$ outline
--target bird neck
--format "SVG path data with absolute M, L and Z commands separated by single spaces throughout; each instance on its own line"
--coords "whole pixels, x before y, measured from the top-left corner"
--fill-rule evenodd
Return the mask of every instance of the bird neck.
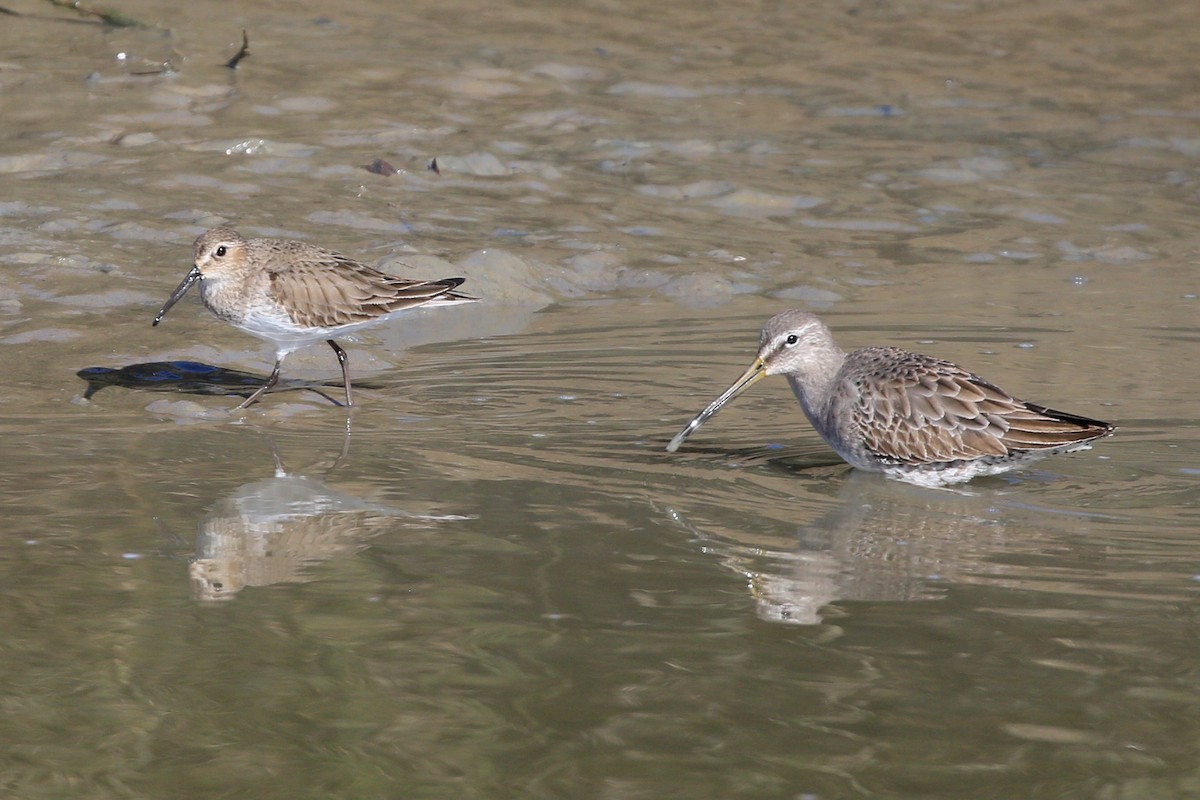
M 211 312 L 220 318 L 229 321 L 239 321 L 245 314 L 245 306 L 250 295 L 243 290 L 244 281 L 238 280 L 238 276 L 220 276 L 215 278 L 203 278 L 200 283 L 201 299 Z
M 831 401 L 837 377 L 846 357 L 846 353 L 839 348 L 831 341 L 819 347 L 811 348 L 807 356 L 787 374 L 788 381 L 807 416 L 811 419 L 823 418 Z

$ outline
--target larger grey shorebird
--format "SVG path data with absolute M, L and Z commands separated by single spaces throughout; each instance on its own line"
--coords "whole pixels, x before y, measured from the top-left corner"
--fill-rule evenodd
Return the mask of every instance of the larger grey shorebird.
M 465 280 L 458 277 L 426 281 L 410 280 L 390 275 L 334 251 L 293 240 L 246 238 L 229 227 L 216 227 L 199 236 L 194 243 L 194 265 L 163 306 L 152 323 L 155 327 L 197 281 L 205 306 L 219 318 L 252 335 L 276 345 L 276 363 L 266 383 L 235 408 L 247 408 L 277 383 L 283 359 L 292 351 L 323 340 L 335 351 L 341 366 L 347 406 L 353 405 L 347 355 L 333 338 L 384 322 L 404 311 L 421 306 L 440 306 L 473 302 L 478 299 L 455 291 Z
M 1092 441 L 1113 434 L 1113 424 L 1058 411 L 1018 399 L 980 377 L 948 361 L 891 347 L 868 347 L 846 353 L 837 346 L 828 327 L 816 315 L 790 309 L 770 319 L 762 330 L 757 357 L 751 367 L 672 439 L 666 449 L 672 453 L 700 426 L 733 399 L 766 375 L 785 374 L 812 427 L 845 461 L 857 468 L 924 485 L 945 485 L 1014 469 L 1046 455 L 1088 449 Z

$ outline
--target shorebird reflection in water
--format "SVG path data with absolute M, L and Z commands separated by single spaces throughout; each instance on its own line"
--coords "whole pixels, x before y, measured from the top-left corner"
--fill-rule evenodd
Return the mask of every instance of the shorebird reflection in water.
M 733 399 L 766 375 L 785 375 L 813 428 L 843 459 L 856 468 L 883 473 L 894 478 L 926 485 L 944 485 L 1014 469 L 1046 455 L 1087 449 L 1093 440 L 1109 435 L 1116 429 L 1109 423 L 1062 412 L 1017 399 L 986 380 L 950 362 L 892 347 L 869 347 L 846 353 L 837 346 L 828 327 L 815 315 L 791 309 L 770 319 L 762 330 L 757 358 L 747 371 L 671 440 L 666 450 L 673 452 L 700 426 Z
M 426 281 L 410 280 L 390 275 L 336 252 L 297 241 L 274 239 L 247 239 L 229 227 L 217 227 L 199 236 L 194 245 L 194 265 L 153 320 L 155 327 L 195 282 L 199 282 L 202 301 L 215 315 L 247 333 L 274 344 L 277 353 L 273 371 L 265 383 L 236 408 L 247 408 L 277 383 L 284 356 L 295 350 L 323 340 L 335 351 L 341 366 L 347 407 L 353 404 L 347 354 L 333 339 L 385 321 L 406 310 L 422 306 L 441 306 L 473 302 L 477 299 L 455 291 L 465 280 L 457 277 Z
M 275 467 L 273 477 L 245 484 L 212 505 L 200 523 L 194 556 L 189 565 L 189 580 L 196 600 L 229 600 L 246 587 L 308 580 L 308 568 L 318 562 L 365 547 L 369 537 L 402 528 L 409 531 L 430 530 L 441 523 L 464 521 L 471 517 L 397 508 L 360 497 L 351 490 L 331 487 L 322 478 L 286 472 L 272 444 Z M 348 455 L 349 439 L 348 433 L 341 454 L 330 471 Z

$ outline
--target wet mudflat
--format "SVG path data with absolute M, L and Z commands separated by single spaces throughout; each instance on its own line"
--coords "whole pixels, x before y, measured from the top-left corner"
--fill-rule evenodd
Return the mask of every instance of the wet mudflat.
M 541 797 L 1195 797 L 1198 481 L 1196 212 L 1200 131 L 1192 54 L 1199 15 L 1190 3 L 839 5 L 411 5 L 365 3 L 281 8 L 208 3 L 121 6 L 152 27 L 129 30 L 58 21 L 67 11 L 25 2 L 0 24 L 0 327 L 4 622 L 1 786 L 13 797 Z M 844 345 L 895 344 L 958 361 L 1028 399 L 1118 423 L 1121 431 L 1092 450 L 945 492 L 848 472 L 807 427 L 783 380 L 766 380 L 668 456 L 667 440 L 750 362 L 762 321 L 791 305 L 819 312 Z M 192 296 L 152 330 L 151 317 L 187 269 L 195 235 L 223 222 L 254 236 L 300 237 L 405 275 L 463 275 L 484 304 L 430 311 L 347 342 L 360 406 L 348 414 L 299 385 L 235 415 L 236 396 L 175 391 L 161 365 L 181 362 L 266 376 L 272 350 L 215 319 Z M 287 377 L 312 387 L 339 377 L 334 356 L 323 346 L 289 356 Z M 90 393 L 78 370 L 156 364 Z M 251 54 L 228 70 L 245 28 Z

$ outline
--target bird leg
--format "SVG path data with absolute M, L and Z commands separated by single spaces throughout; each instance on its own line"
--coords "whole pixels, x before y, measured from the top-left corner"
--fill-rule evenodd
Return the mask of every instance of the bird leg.
M 256 402 L 271 388 L 278 382 L 282 360 L 280 357 L 275 363 L 273 370 L 265 383 L 245 400 L 240 405 L 236 406 L 234 410 L 244 409 Z
M 326 340 L 336 354 L 340 364 L 343 376 L 346 401 L 346 407 L 353 406 L 351 395 L 351 384 L 348 367 L 348 357 L 346 353 L 333 339 Z

